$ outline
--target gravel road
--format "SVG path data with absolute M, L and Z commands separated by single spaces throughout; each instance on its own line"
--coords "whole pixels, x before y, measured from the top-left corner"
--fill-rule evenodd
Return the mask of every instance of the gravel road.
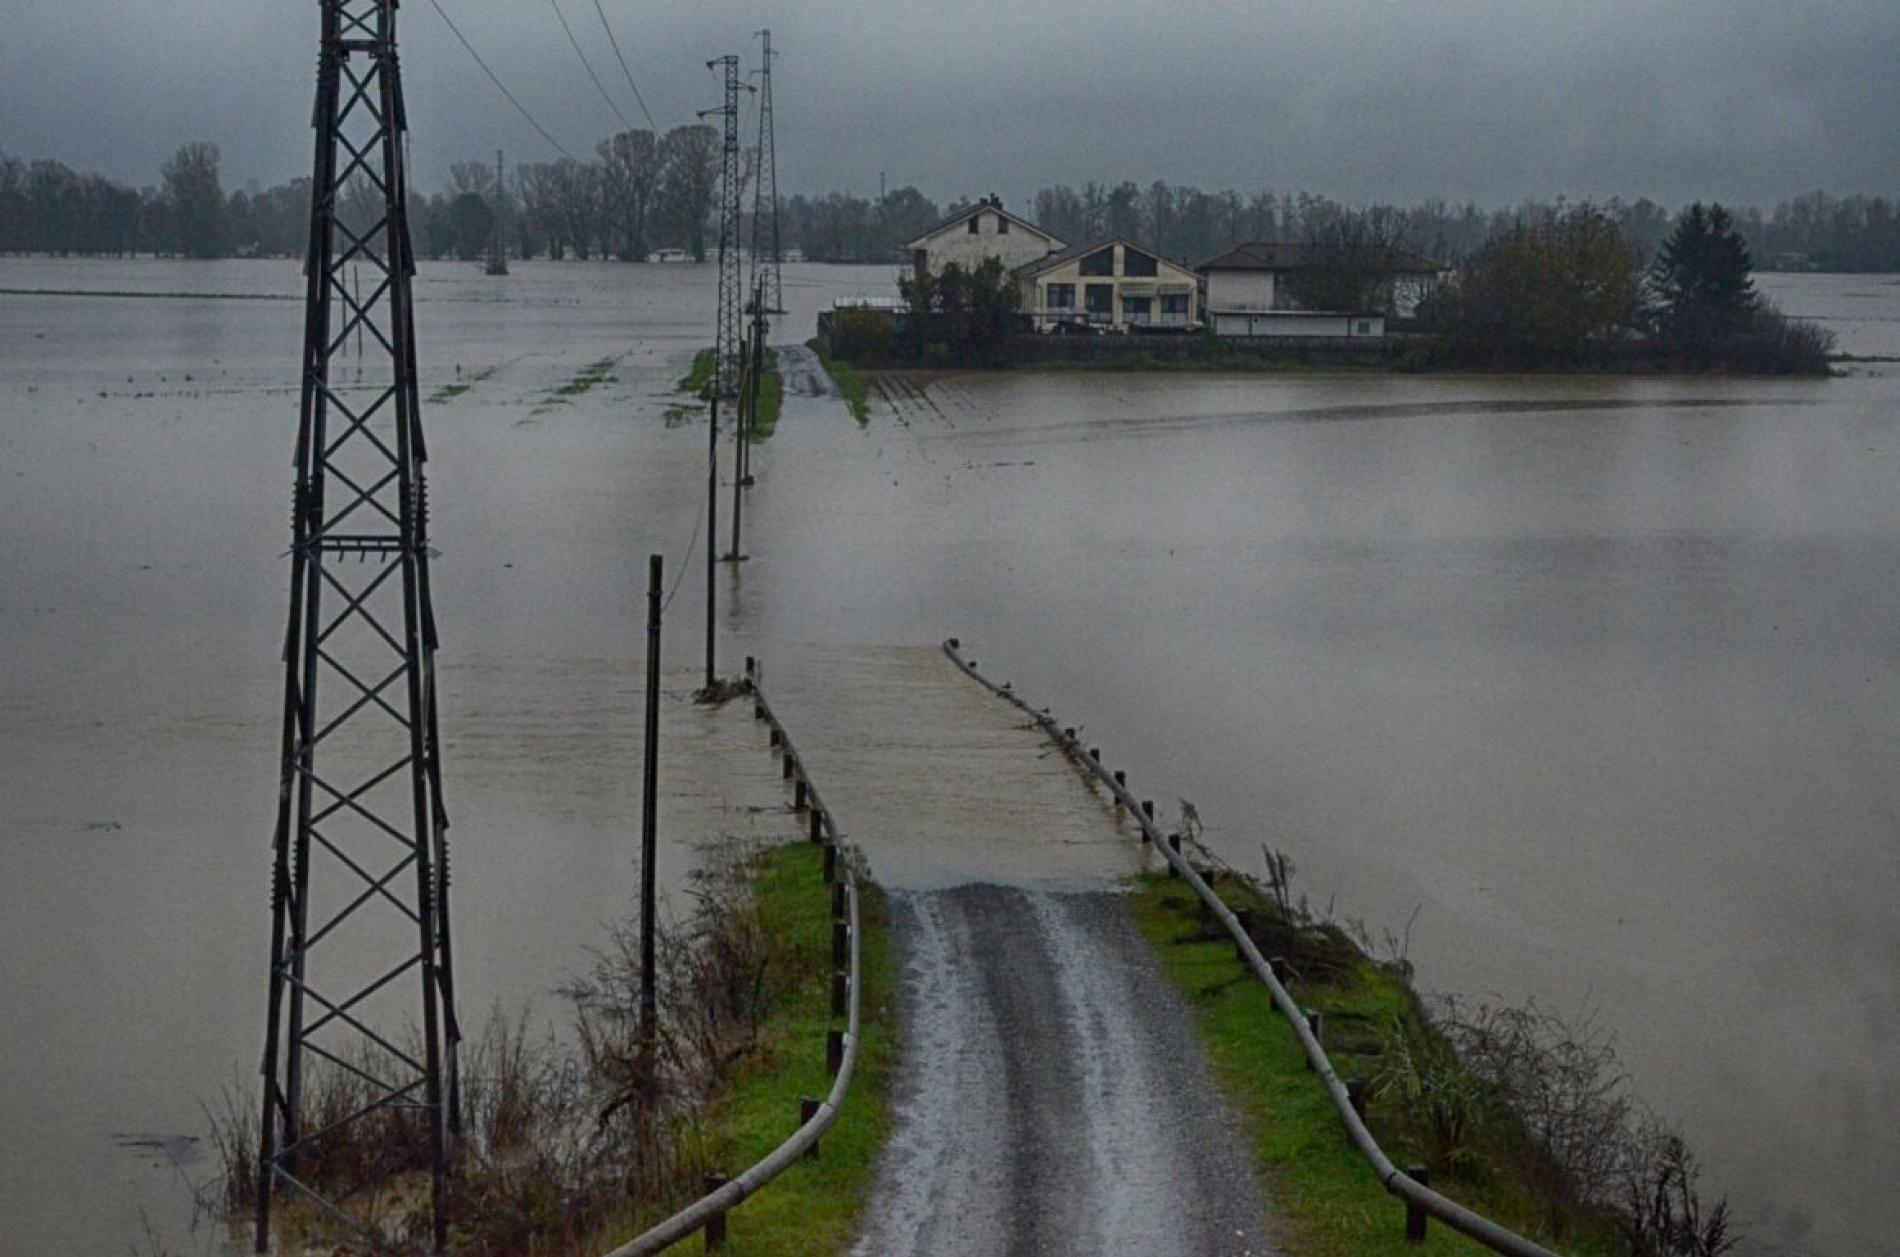
M 1249 1157 L 1207 1072 L 1185 1008 L 1131 922 L 1123 897 L 1108 893 L 1061 894 L 991 885 L 893 895 L 903 965 L 901 1007 L 907 1053 L 897 1089 L 897 1120 L 857 1253 L 867 1257 L 964 1257 L 968 1255 L 1138 1254 L 1142 1257 L 1234 1257 L 1271 1254 L 1265 1209 Z

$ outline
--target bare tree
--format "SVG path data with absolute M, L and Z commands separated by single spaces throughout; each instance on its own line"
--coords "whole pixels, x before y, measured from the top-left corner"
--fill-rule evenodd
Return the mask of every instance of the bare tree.
M 623 261 L 645 262 L 650 251 L 649 232 L 654 203 L 661 177 L 660 146 L 652 130 L 634 130 L 620 133 L 597 146 L 601 161 L 601 199 L 603 216 L 609 225 L 613 247 Z
M 692 124 L 671 129 L 661 141 L 659 151 L 661 174 L 658 199 L 663 211 L 661 215 L 670 230 L 685 241 L 697 261 L 706 259 L 706 226 L 719 176 L 721 136 L 711 125 Z
M 598 168 L 565 158 L 552 164 L 550 171 L 551 193 L 566 240 L 580 259 L 585 260 L 590 256 L 598 227 L 600 196 L 600 172 Z
M 180 251 L 193 258 L 220 257 L 225 252 L 224 196 L 219 178 L 220 152 L 216 145 L 204 142 L 183 144 L 161 170 L 166 198 L 170 205 Z

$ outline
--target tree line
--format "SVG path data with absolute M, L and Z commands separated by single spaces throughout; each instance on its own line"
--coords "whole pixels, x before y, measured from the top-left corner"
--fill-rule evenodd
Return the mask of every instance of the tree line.
M 499 198 L 493 165 L 481 160 L 453 163 L 447 189 L 413 196 L 409 215 L 417 250 L 430 258 L 474 258 L 487 250 L 497 213 L 505 211 L 511 254 L 645 261 L 661 248 L 677 248 L 700 260 L 716 242 L 712 213 L 718 178 L 720 136 L 712 127 L 694 124 L 663 132 L 632 129 L 599 142 L 593 158 L 515 166 Z M 214 144 L 185 144 L 161 167 L 158 184 L 135 188 L 46 159 L 27 161 L 0 154 L 0 252 L 111 255 L 150 253 L 197 257 L 301 255 L 307 244 L 309 179 L 224 193 Z M 1315 193 L 1215 191 L 1160 181 L 1050 185 L 1036 192 L 1023 215 L 1069 243 L 1116 235 L 1130 237 L 1172 259 L 1196 262 L 1241 242 L 1306 240 L 1363 211 Z M 1763 268 L 1900 272 L 1900 207 L 1887 197 L 1811 193 L 1780 203 L 1771 211 L 1731 206 L 1731 222 Z M 881 263 L 902 260 L 903 244 L 974 202 L 964 197 L 939 205 L 912 185 L 867 198 L 843 192 L 791 196 L 781 201 L 780 244 L 812 261 Z M 1566 211 L 1565 201 L 1530 201 L 1498 210 L 1437 199 L 1373 209 L 1396 224 L 1402 246 L 1449 264 L 1463 262 L 1510 225 Z M 1612 198 L 1593 207 L 1612 222 L 1643 265 L 1653 258 L 1678 215 L 1654 200 Z M 375 190 L 362 178 L 344 200 L 372 201 Z M 749 218 L 741 218 L 741 242 L 752 239 Z M 746 153 L 748 188 L 755 155 Z

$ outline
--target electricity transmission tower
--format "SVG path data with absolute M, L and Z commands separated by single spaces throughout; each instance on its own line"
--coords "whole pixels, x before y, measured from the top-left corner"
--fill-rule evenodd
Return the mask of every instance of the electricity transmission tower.
M 707 68 L 722 67 L 724 72 L 724 103 L 720 109 L 700 111 L 698 117 L 723 117 L 723 141 L 720 181 L 720 228 L 718 252 L 718 304 L 715 349 L 717 367 L 714 393 L 729 398 L 737 396 L 741 371 L 741 280 L 738 241 L 742 180 L 739 135 L 739 91 L 752 89 L 739 81 L 739 56 L 729 55 L 708 61 Z
M 509 274 L 506 239 L 509 211 L 505 179 L 505 168 L 503 151 L 498 149 L 496 157 L 496 192 L 493 224 L 491 234 L 491 249 L 484 271 L 491 276 L 505 276 Z
M 420 1193 L 386 1179 L 429 1175 L 433 1244 L 444 1247 L 449 1141 L 459 1134 L 458 1030 L 450 958 L 447 851 L 434 671 L 437 636 L 429 583 L 428 507 L 418 393 L 403 134 L 407 130 L 395 39 L 398 0 L 322 0 L 300 421 L 296 441 L 280 790 L 274 841 L 272 932 L 255 1239 L 258 1253 L 268 1250 L 273 1202 L 297 1200 L 381 1243 L 385 1223 Z M 361 379 L 332 382 L 332 357 L 359 328 L 371 337 Z M 342 271 L 354 262 L 372 273 L 367 298 L 351 294 Z M 368 208 L 346 209 L 345 187 L 366 183 Z M 344 1163 L 364 1165 L 362 1181 L 344 1179 Z
M 751 252 L 755 292 L 761 295 L 765 313 L 783 314 L 781 271 L 782 253 L 776 179 L 775 146 L 773 114 L 771 33 L 768 29 L 758 32 L 763 41 L 763 64 L 760 72 L 758 164 L 753 212 Z

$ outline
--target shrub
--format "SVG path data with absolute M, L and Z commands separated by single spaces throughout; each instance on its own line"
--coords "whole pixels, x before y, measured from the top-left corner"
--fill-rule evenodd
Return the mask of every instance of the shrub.
M 887 364 L 892 358 L 895 341 L 893 321 L 888 314 L 863 308 L 837 310 L 831 317 L 831 357 L 863 366 L 875 367 Z

